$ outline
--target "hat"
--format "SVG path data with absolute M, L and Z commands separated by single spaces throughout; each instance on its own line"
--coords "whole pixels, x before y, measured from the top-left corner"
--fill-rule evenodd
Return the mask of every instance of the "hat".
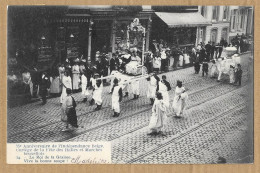
M 97 51 L 96 54 L 100 54 L 100 51 Z
M 99 76 L 99 74 L 97 73 L 95 73 L 94 76 Z
M 82 62 L 86 62 L 86 59 L 82 59 Z

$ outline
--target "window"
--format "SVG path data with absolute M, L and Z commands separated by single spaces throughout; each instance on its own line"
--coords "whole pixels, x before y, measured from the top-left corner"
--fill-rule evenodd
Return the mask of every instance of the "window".
M 217 41 L 217 34 L 218 30 L 215 28 L 211 30 L 211 35 L 210 40 L 212 43 L 216 43 Z
M 231 28 L 230 26 L 231 30 L 235 30 L 236 28 L 236 16 L 237 10 L 235 9 L 236 10 L 232 10 L 231 13 L 231 19 L 230 24 L 231 22 Z
M 239 13 L 239 28 L 241 31 L 244 27 L 245 19 L 245 11 L 244 10 L 240 10 Z
M 229 30 L 227 28 L 223 28 L 222 30 L 221 37 L 222 38 L 225 40 L 227 40 L 228 36 L 227 30 Z
M 201 8 L 201 14 L 204 18 L 206 15 L 206 8 L 207 7 L 203 6 Z
M 212 20 L 217 21 L 219 13 L 219 7 L 217 6 L 213 6 L 213 9 Z
M 227 21 L 228 19 L 228 10 L 229 12 L 228 6 L 224 6 L 223 9 L 223 21 Z

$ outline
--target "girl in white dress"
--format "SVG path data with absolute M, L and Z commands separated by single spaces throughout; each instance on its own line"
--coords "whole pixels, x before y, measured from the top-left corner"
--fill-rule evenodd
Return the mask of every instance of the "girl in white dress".
M 177 115 L 174 117 L 179 118 L 180 118 L 183 113 L 184 108 L 185 110 L 186 104 L 188 97 L 187 92 L 186 94 L 185 89 L 182 85 L 182 82 L 181 81 L 177 81 L 177 86 L 175 90 L 175 94 L 172 107 L 173 107 L 174 111 L 174 113 Z
M 66 90 L 68 88 L 72 89 L 71 77 L 69 75 L 68 77 L 68 72 L 66 71 L 65 70 L 64 75 L 62 79 L 62 88 L 63 86 L 62 91 L 62 93 L 60 99 L 60 103 L 62 104 L 65 99 L 67 95 Z
M 78 90 L 79 89 L 80 75 L 80 71 L 79 66 L 76 62 L 75 66 L 74 64 L 72 68 L 73 80 L 73 90 Z
M 217 65 L 215 61 L 216 60 L 212 60 L 212 63 L 210 69 L 210 77 L 213 78 L 217 76 Z
M 156 93 L 156 98 L 152 108 L 152 115 L 150 119 L 150 121 L 148 127 L 150 131 L 151 129 L 151 133 L 148 133 L 148 135 L 157 135 L 161 133 L 161 130 L 166 123 L 167 118 L 166 113 L 167 105 L 166 107 L 164 100 L 163 102 L 163 97 L 161 93 L 159 92 Z

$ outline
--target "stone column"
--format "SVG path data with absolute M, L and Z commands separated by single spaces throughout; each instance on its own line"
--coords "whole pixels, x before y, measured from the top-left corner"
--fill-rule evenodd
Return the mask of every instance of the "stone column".
M 92 35 L 92 31 L 93 19 L 90 19 L 89 23 L 89 27 L 88 30 L 89 28 L 88 35 L 88 59 L 87 57 L 88 64 L 91 64 L 91 47 Z
M 112 47 L 112 53 L 115 53 L 115 44 L 116 30 L 116 21 L 117 23 L 116 19 L 113 19 L 112 28 L 112 43 L 111 41 Z
M 146 42 L 145 51 L 147 52 L 149 49 L 149 43 L 150 37 L 151 27 L 152 21 L 151 17 L 149 17 L 147 27 L 146 38 Z

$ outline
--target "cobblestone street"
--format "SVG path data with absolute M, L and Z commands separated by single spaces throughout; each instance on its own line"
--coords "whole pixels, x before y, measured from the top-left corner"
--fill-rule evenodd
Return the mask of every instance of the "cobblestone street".
M 209 77 L 202 77 L 202 74 L 194 74 L 194 68 L 192 67 L 166 73 L 165 74 L 173 89 L 169 92 L 171 103 L 173 99 L 177 79 L 182 80 L 189 96 L 188 105 L 182 119 L 173 119 L 172 110 L 168 110 L 167 114 L 168 118 L 168 122 L 163 130 L 165 135 L 155 136 L 148 136 L 148 126 L 151 114 L 151 109 L 150 100 L 146 97 L 147 83 L 145 79 L 140 81 L 141 94 L 138 100 L 131 100 L 134 96 L 130 94 L 128 98 L 124 98 L 121 104 L 121 115 L 117 118 L 112 117 L 111 102 L 111 96 L 109 93 L 109 86 L 103 88 L 103 105 L 101 111 L 94 111 L 95 106 L 89 106 L 89 103 L 83 103 L 81 93 L 73 94 L 77 103 L 77 114 L 80 127 L 76 131 L 70 132 L 61 132 L 65 125 L 60 121 L 61 107 L 60 109 L 59 97 L 48 99 L 46 105 L 42 106 L 40 101 L 13 108 L 8 108 L 8 143 L 15 143 L 46 142 L 63 142 L 110 141 L 112 144 L 112 159 L 113 163 L 158 163 L 162 164 L 181 163 L 215 163 L 220 156 L 225 158 L 228 163 L 249 163 L 253 162 L 253 115 L 252 111 L 253 97 L 253 85 L 248 72 L 253 70 L 248 68 L 248 60 L 249 54 L 241 55 L 241 62 L 243 73 L 242 86 L 229 85 L 228 76 L 224 76 L 223 80 L 219 82 Z

